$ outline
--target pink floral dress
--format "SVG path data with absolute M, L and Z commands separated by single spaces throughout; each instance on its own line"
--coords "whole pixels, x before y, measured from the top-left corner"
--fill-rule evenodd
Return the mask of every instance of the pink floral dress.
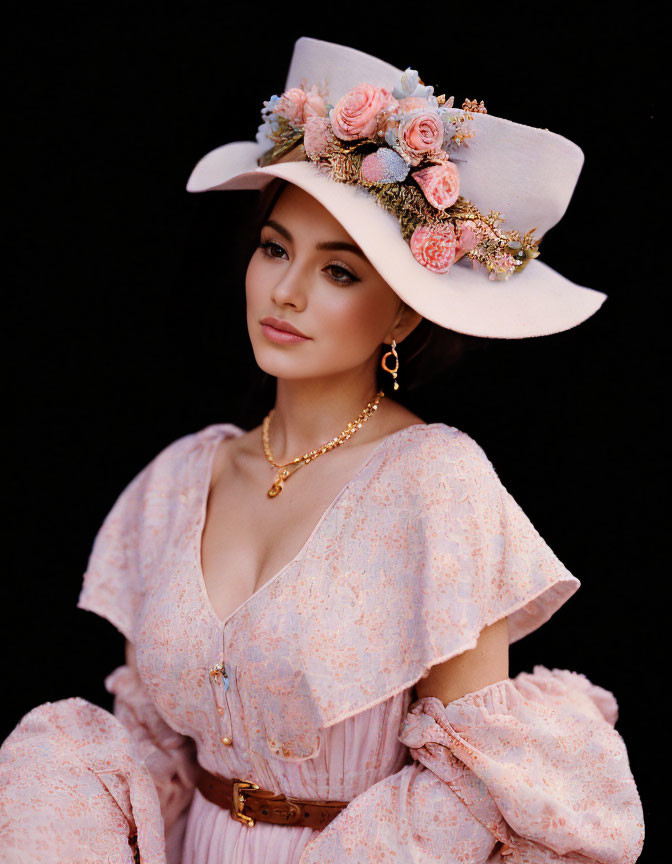
M 213 456 L 222 437 L 244 434 L 233 424 L 216 424 L 177 440 L 160 453 L 123 491 L 96 537 L 77 606 L 108 618 L 136 647 L 137 666 L 122 665 L 107 676 L 105 686 L 115 697 L 113 715 L 79 697 L 41 705 L 26 714 L 0 749 L 0 862 L 142 862 L 146 864 L 359 864 L 446 862 L 450 864 L 550 864 L 556 862 L 627 864 L 637 861 L 644 839 L 643 813 L 624 742 L 614 727 L 618 710 L 614 696 L 579 673 L 537 666 L 443 705 L 435 696 L 412 701 L 413 686 L 433 665 L 474 647 L 482 628 L 508 615 L 511 643 L 544 624 L 581 585 L 552 552 L 506 489 L 480 446 L 466 433 L 441 423 L 413 425 L 384 438 L 332 502 L 297 555 L 223 622 L 214 612 L 207 595 L 199 560 Z M 201 796 L 194 783 L 197 762 L 213 773 L 251 780 L 264 788 L 296 797 L 335 799 L 351 802 L 323 831 L 258 822 L 250 829 Z M 208 674 L 220 662 L 224 675 Z

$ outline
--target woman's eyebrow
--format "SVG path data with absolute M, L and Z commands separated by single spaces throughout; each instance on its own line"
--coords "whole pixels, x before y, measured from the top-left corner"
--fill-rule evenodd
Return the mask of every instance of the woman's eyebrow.
M 317 250 L 334 250 L 349 251 L 360 256 L 363 260 L 368 261 L 367 258 L 359 247 L 350 243 L 342 241 L 325 241 L 316 245 Z M 289 231 L 279 223 L 274 220 L 269 219 L 264 224 L 274 229 L 292 243 L 293 239 Z

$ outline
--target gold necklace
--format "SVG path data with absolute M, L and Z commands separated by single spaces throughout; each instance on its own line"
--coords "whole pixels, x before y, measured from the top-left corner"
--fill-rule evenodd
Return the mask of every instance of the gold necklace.
M 347 427 L 336 437 L 326 442 L 322 446 L 296 457 L 287 463 L 281 464 L 274 461 L 271 450 L 269 440 L 270 425 L 274 410 L 273 408 L 264 419 L 262 426 L 262 436 L 264 452 L 267 459 L 274 467 L 280 469 L 275 481 L 266 493 L 270 497 L 276 497 L 282 490 L 284 481 L 302 465 L 306 464 L 323 454 L 341 445 L 353 435 L 375 412 L 381 399 L 386 394 L 381 390 L 376 395 L 374 399 L 364 408 L 353 422 L 348 423 Z M 291 465 L 296 466 L 293 471 L 288 470 Z

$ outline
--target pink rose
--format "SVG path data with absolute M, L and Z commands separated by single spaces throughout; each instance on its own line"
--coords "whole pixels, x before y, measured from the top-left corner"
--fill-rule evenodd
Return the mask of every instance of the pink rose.
M 443 141 L 444 131 L 443 123 L 438 113 L 434 111 L 421 111 L 408 117 L 400 123 L 398 133 L 400 153 L 411 165 L 418 165 L 424 156 L 432 151 L 439 150 Z
M 304 120 L 311 116 L 327 117 L 327 108 L 324 100 L 315 85 L 307 92 L 306 102 L 304 106 Z
M 443 225 L 429 226 L 418 226 L 414 231 L 410 239 L 411 252 L 417 261 L 431 271 L 439 274 L 449 272 L 455 258 L 456 241 L 454 229 L 450 222 Z
M 378 131 L 378 137 L 384 137 L 390 129 L 398 130 L 400 118 L 403 114 L 421 110 L 426 111 L 428 107 L 426 100 L 419 97 L 406 97 L 400 100 L 392 97 L 391 100 L 379 116 Z
M 427 201 L 434 207 L 440 210 L 444 210 L 454 204 L 459 194 L 459 176 L 457 168 L 454 163 L 447 161 L 437 165 L 433 165 L 415 172 L 411 175 L 418 183 Z
M 295 126 L 301 126 L 309 116 L 326 116 L 327 112 L 324 101 L 315 86 L 309 91 L 296 87 L 285 91 L 274 108 L 274 113 L 284 117 Z
M 389 105 L 393 98 L 390 92 L 385 89 L 366 83 L 362 83 L 348 92 L 339 100 L 330 113 L 330 119 L 333 131 L 340 140 L 352 140 L 375 136 L 378 128 L 378 114 Z
M 338 143 L 333 132 L 328 118 L 323 116 L 311 115 L 306 118 L 303 130 L 304 135 L 303 140 L 304 150 L 309 159 L 314 159 L 318 158 L 327 151 L 329 145 Z

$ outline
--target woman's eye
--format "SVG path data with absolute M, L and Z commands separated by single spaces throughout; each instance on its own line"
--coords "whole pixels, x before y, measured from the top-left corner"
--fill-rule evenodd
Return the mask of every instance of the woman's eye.
M 282 252 L 286 251 L 279 244 L 273 241 L 268 241 L 264 242 L 260 242 L 259 247 L 263 249 L 265 254 L 271 257 L 277 257 L 265 250 L 269 250 L 273 247 L 278 249 Z
M 351 282 L 357 281 L 356 277 L 346 269 L 341 267 L 337 265 L 331 265 L 326 269 L 334 270 L 338 271 L 343 274 L 345 278 L 341 278 L 329 277 L 334 279 L 334 281 L 339 282 L 345 284 Z
M 347 284 L 351 282 L 359 281 L 357 277 L 345 268 L 339 265 L 330 265 L 325 269 L 333 271 L 337 271 L 337 275 L 328 276 L 335 282 L 339 284 Z M 272 253 L 274 249 L 278 249 L 281 253 L 285 253 L 284 249 L 281 245 L 274 241 L 259 242 L 259 248 L 263 249 L 265 255 L 271 258 L 275 258 L 280 257 Z

